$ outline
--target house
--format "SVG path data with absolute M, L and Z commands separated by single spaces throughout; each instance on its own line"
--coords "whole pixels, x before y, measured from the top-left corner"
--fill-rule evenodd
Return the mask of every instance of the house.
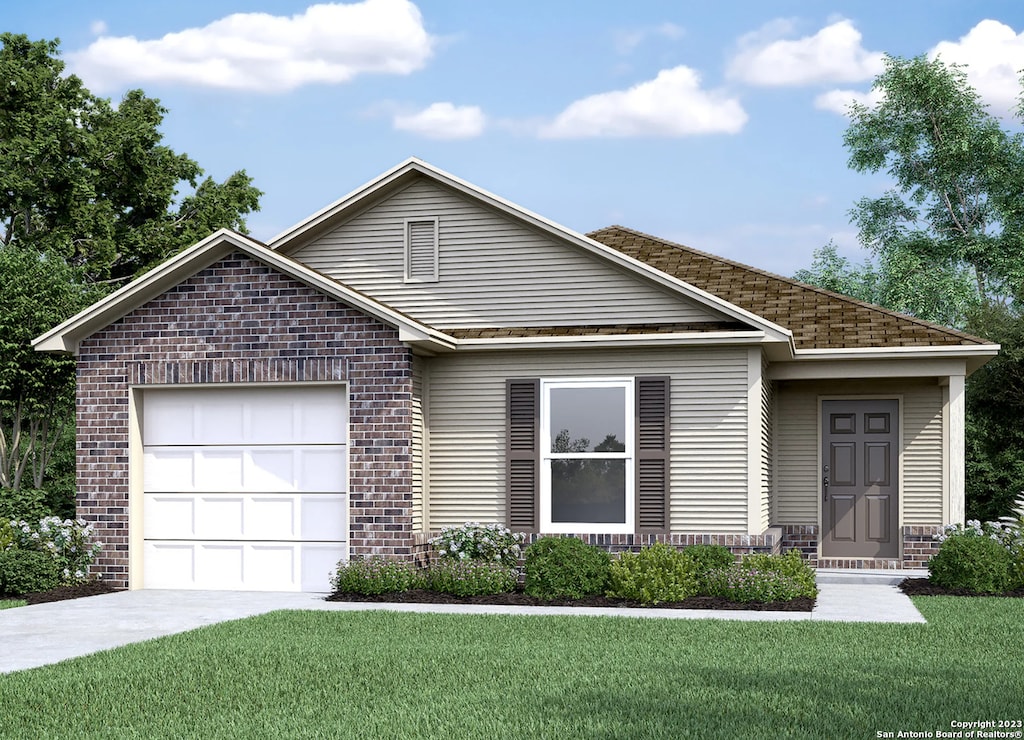
M 584 237 L 416 159 L 409 159 L 266 243 L 220 230 L 35 340 L 39 351 L 74 353 L 78 359 L 78 510 L 107 545 L 98 570 L 112 583 L 133 588 L 328 589 L 327 573 L 341 558 L 378 554 L 413 558 L 427 549 L 430 532 L 469 521 L 504 522 L 517 531 L 574 534 L 615 551 L 652 543 L 720 543 L 739 553 L 799 548 L 820 567 L 921 567 L 934 550 L 933 533 L 964 518 L 964 379 L 998 352 L 994 344 L 615 225 Z

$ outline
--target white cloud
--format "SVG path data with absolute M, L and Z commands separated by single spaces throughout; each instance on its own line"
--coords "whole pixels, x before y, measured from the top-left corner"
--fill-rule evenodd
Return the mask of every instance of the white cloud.
M 686 33 L 682 27 L 670 22 L 665 22 L 654 27 L 617 32 L 615 36 L 614 43 L 617 53 L 624 55 L 631 53 L 635 48 L 654 35 L 670 40 L 677 40 Z
M 407 131 L 427 138 L 449 140 L 473 138 L 482 135 L 486 121 L 483 111 L 478 106 L 455 106 L 449 102 L 438 102 L 417 113 L 408 115 L 394 115 L 393 124 L 395 129 Z
M 814 106 L 819 109 L 833 112 L 848 117 L 851 104 L 855 102 L 870 108 L 876 107 L 883 97 L 882 92 L 874 89 L 866 92 L 846 89 L 835 89 L 818 95 L 815 99 Z
M 90 25 L 90 30 L 92 34 L 97 36 L 105 34 L 108 30 L 108 26 L 106 22 L 102 20 L 95 20 Z
M 289 17 L 258 13 L 235 13 L 201 27 L 168 34 L 157 40 L 139 40 L 133 37 L 102 37 L 80 52 L 69 55 L 74 71 L 96 90 L 110 90 L 129 83 L 159 82 L 273 93 L 313 83 L 338 84 L 364 73 L 408 74 L 422 67 L 431 54 L 434 40 L 424 29 L 419 9 L 409 0 L 365 0 L 351 4 L 329 3 L 309 6 L 303 13 Z
M 967 64 L 966 73 L 969 81 L 979 93 L 984 101 L 990 104 L 995 113 L 1005 115 L 1015 107 L 1020 89 L 1020 73 L 1024 66 L 1024 32 L 1018 34 L 1009 26 L 994 20 L 982 20 L 956 42 L 942 41 L 928 53 L 931 58 L 938 56 L 946 63 Z
M 727 73 L 729 77 L 757 86 L 798 86 L 834 82 L 854 82 L 873 78 L 883 70 L 883 53 L 866 51 L 861 44 L 862 36 L 850 20 L 839 20 L 823 28 L 813 35 L 794 40 L 779 38 L 792 33 L 792 22 L 779 20 L 739 39 L 740 50 L 730 63 Z
M 640 83 L 627 90 L 596 94 L 571 103 L 553 122 L 540 126 L 539 135 L 544 138 L 632 137 L 647 136 L 675 137 L 715 133 L 738 133 L 749 118 L 737 99 L 726 96 L 722 91 L 702 91 L 698 74 L 686 65 L 660 71 L 655 79 Z

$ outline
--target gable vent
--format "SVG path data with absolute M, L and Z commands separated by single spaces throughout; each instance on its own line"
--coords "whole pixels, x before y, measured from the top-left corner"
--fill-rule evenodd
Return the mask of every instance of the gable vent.
M 405 243 L 405 255 L 406 281 L 435 281 L 439 280 L 438 263 L 438 218 L 406 221 Z

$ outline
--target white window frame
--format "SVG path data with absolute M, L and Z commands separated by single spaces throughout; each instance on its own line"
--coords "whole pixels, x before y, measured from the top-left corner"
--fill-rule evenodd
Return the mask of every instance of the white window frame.
M 562 534 L 580 533 L 621 534 L 633 533 L 635 529 L 635 391 L 633 378 L 575 378 L 571 379 L 541 379 L 540 384 L 540 479 L 539 524 L 541 533 Z M 621 452 L 557 453 L 551 452 L 550 403 L 552 390 L 563 388 L 622 388 L 625 392 L 624 412 L 625 416 L 625 450 Z M 625 459 L 625 515 L 623 523 L 575 522 L 552 522 L 551 491 L 551 461 L 559 459 L 574 459 L 583 457 L 589 459 Z

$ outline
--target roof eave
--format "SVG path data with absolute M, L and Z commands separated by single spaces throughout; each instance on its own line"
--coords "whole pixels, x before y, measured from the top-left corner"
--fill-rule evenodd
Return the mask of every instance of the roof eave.
M 798 361 L 861 360 L 904 359 L 944 359 L 961 358 L 966 361 L 967 375 L 971 374 L 997 355 L 1001 347 L 997 344 L 988 343 L 984 344 L 888 347 L 805 349 L 797 350 L 794 359 Z
M 699 332 L 644 334 L 620 334 L 569 336 L 479 338 L 457 339 L 457 347 L 459 351 L 545 349 L 581 349 L 661 347 L 668 346 L 725 346 L 766 344 L 775 341 L 762 331 L 740 332 Z

